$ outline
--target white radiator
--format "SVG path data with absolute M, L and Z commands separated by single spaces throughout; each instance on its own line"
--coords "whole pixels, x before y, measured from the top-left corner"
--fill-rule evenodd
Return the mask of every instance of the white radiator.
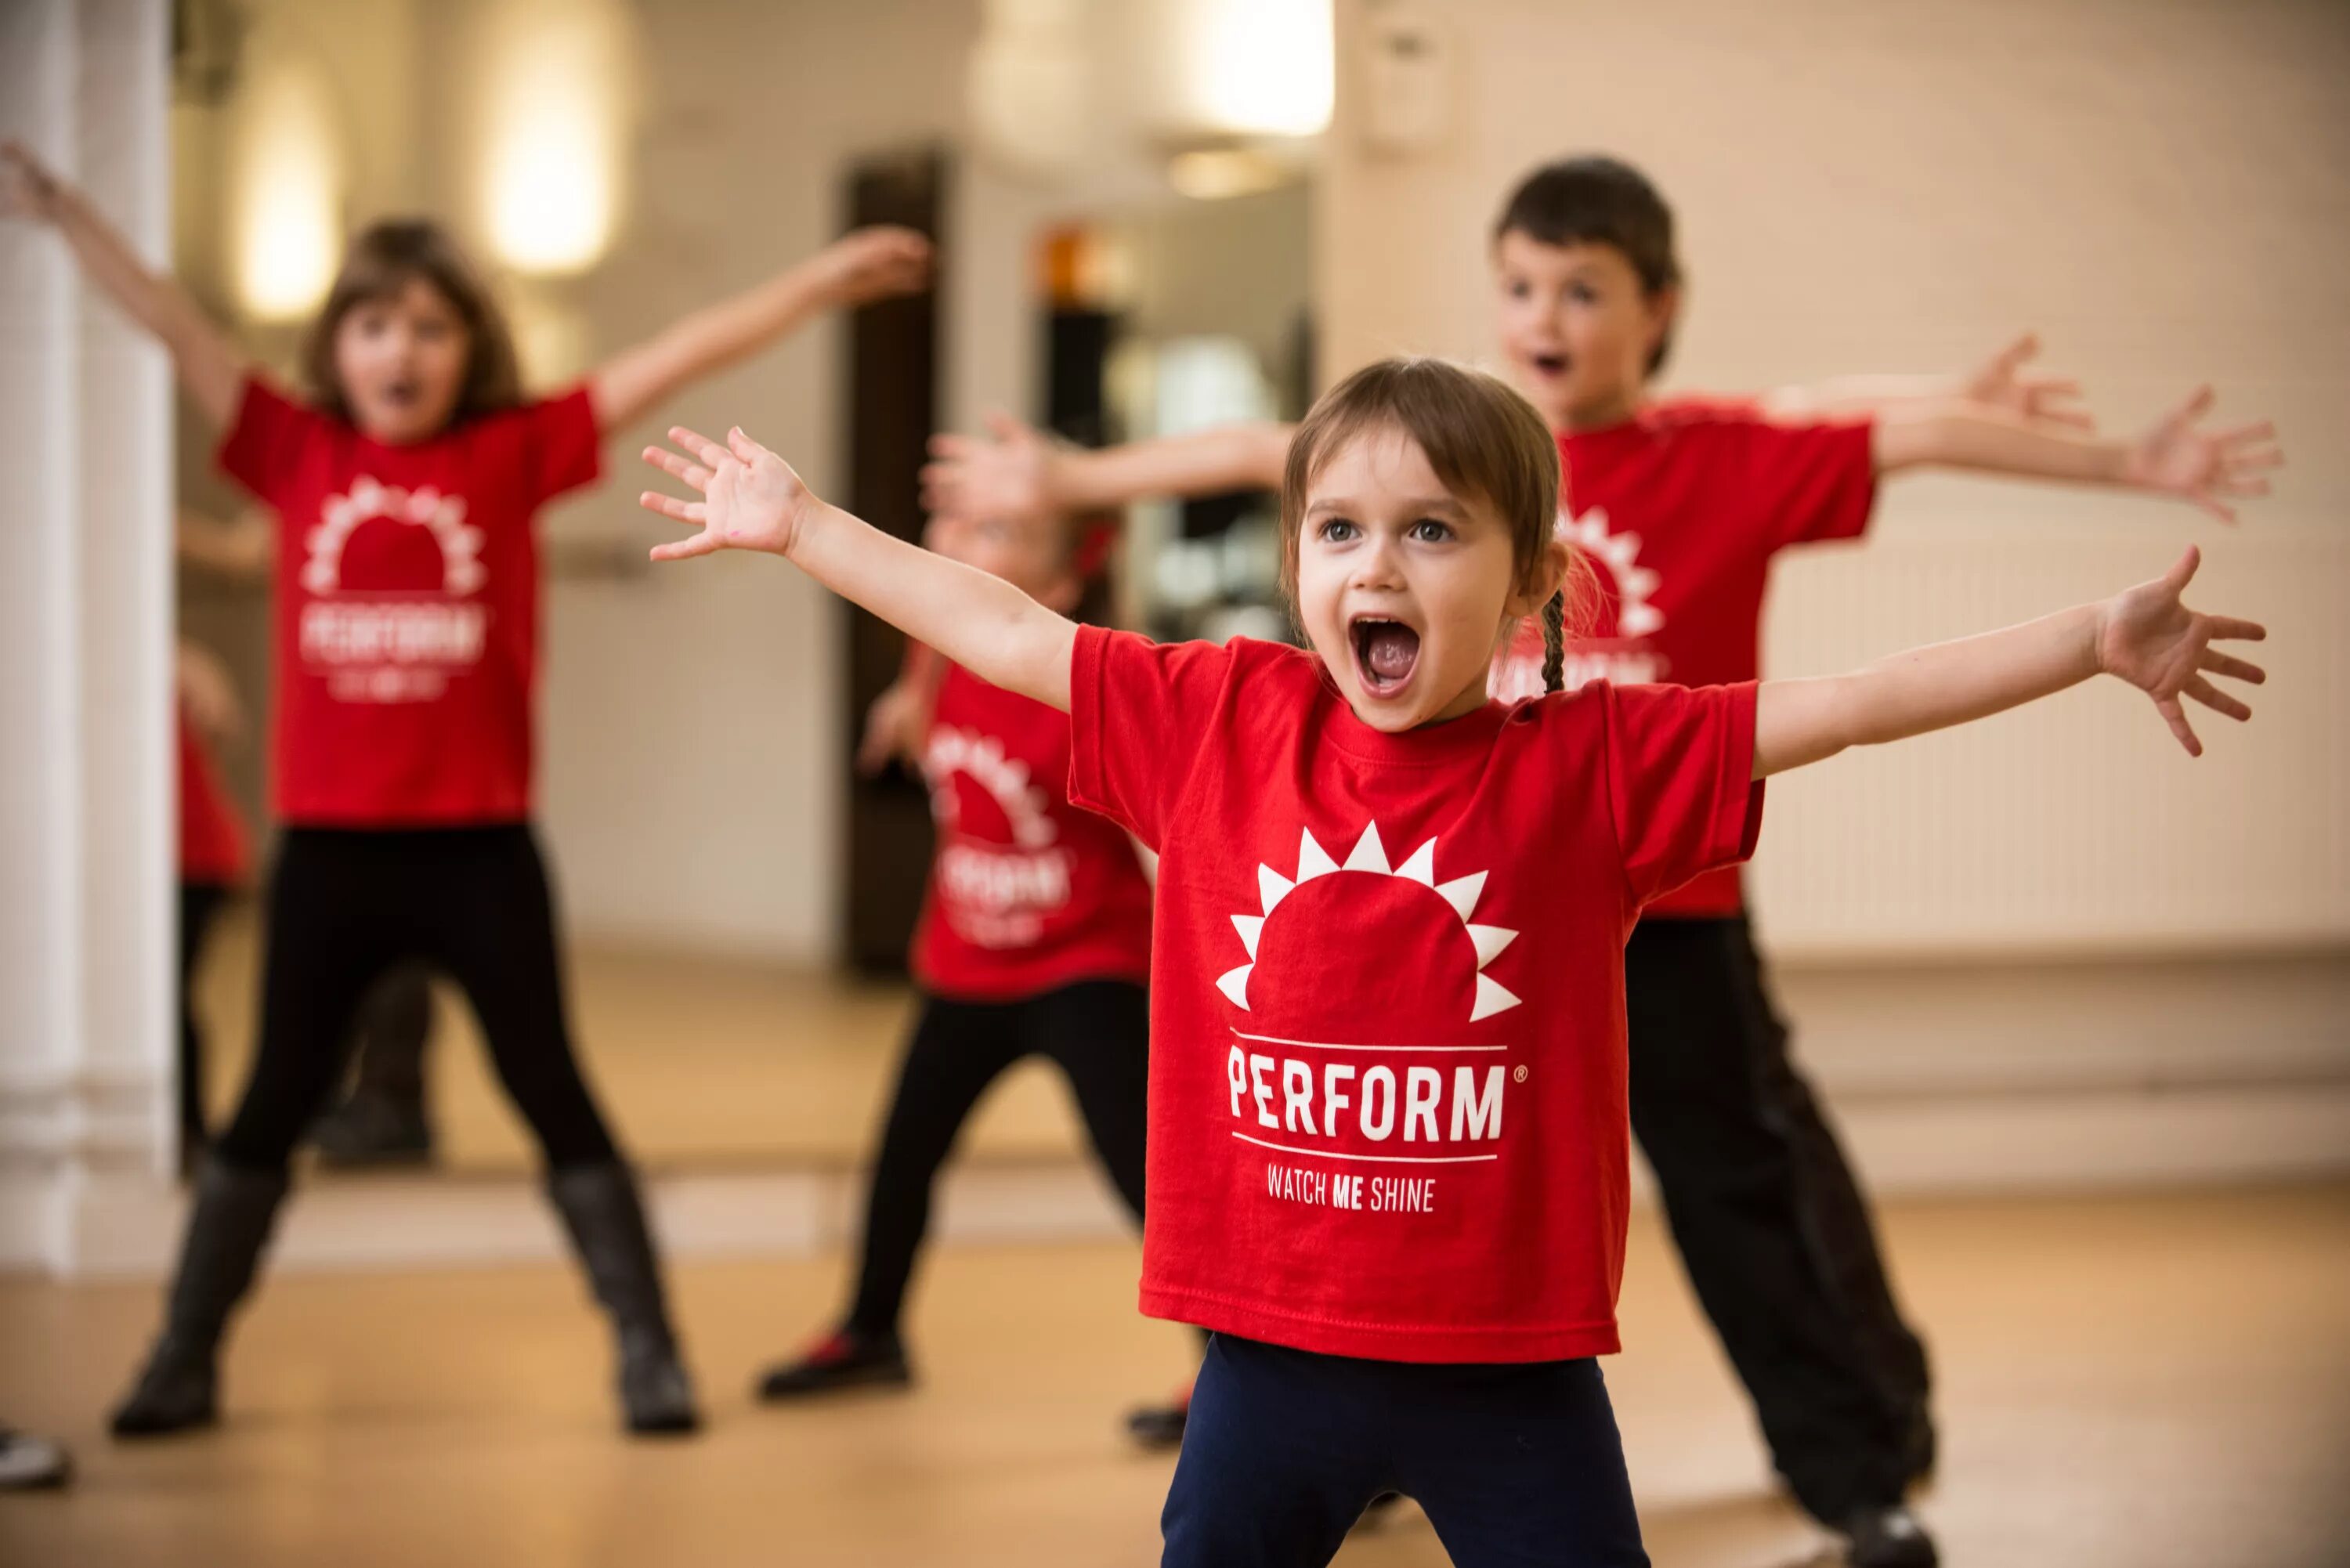
M 1829 673 L 1902 648 L 2028 618 L 2158 574 L 2189 537 L 2205 545 L 2205 563 L 2188 602 L 2265 621 L 2272 637 L 2251 654 L 2271 670 L 2248 727 L 2189 704 L 2207 754 L 2189 759 L 2142 696 L 2108 679 L 1964 730 L 1846 755 L 1773 784 L 1751 884 L 1770 944 L 1780 953 L 1827 956 L 2317 946 L 2350 940 L 2350 543 L 2340 529 L 2196 526 L 2182 513 L 2144 521 L 2148 506 L 2001 495 L 1994 525 L 1953 484 L 1922 484 L 1871 543 L 1783 556 L 1766 632 L 1766 674 Z

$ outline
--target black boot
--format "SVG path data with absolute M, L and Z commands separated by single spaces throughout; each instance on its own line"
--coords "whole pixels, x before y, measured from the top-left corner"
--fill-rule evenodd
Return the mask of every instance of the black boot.
M 1904 1504 L 1864 1508 L 1856 1511 L 1842 1526 L 1848 1542 L 1847 1561 L 1851 1568 L 1937 1568 L 1939 1560 L 1934 1541 L 1917 1516 Z
M 691 1386 L 667 1314 L 658 1261 L 631 1171 L 615 1161 L 556 1170 L 547 1179 L 549 1195 L 563 1220 L 589 1277 L 595 1293 L 613 1322 L 619 1354 L 618 1383 L 629 1431 L 642 1434 L 691 1432 L 700 1425 Z
M 432 1002 L 427 971 L 406 965 L 389 972 L 365 995 L 353 1032 L 358 1045 L 356 1080 L 348 1097 L 315 1120 L 310 1130 L 324 1165 L 335 1168 L 355 1169 L 429 1164 L 434 1157 L 434 1136 L 427 1110 L 423 1063 L 432 1024 Z
M 175 1275 L 168 1295 L 165 1327 L 134 1387 L 112 1417 L 112 1432 L 121 1438 L 164 1435 L 211 1424 L 217 1419 L 217 1350 L 228 1316 L 248 1289 L 288 1185 L 285 1174 L 242 1171 L 208 1159 L 195 1176 L 194 1201 Z

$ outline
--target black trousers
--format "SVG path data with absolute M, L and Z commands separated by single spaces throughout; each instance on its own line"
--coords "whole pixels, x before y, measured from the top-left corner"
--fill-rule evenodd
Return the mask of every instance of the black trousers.
M 1631 1124 L 1657 1177 L 1666 1213 L 1691 1282 L 1752 1397 L 1776 1466 L 1805 1509 L 1833 1525 L 1859 1506 L 1887 1504 L 1902 1497 L 1928 1427 L 1929 1371 L 1924 1348 L 1896 1304 L 1864 1199 L 1819 1103 L 1788 1054 L 1788 1032 L 1773 1007 L 1746 919 L 1649 919 L 1638 925 L 1626 949 Z
M 224 885 L 182 881 L 179 885 L 179 1030 L 178 1090 L 181 1163 L 189 1168 L 208 1142 L 204 1106 L 205 1056 L 203 1029 L 195 1012 L 193 992 L 194 975 L 214 922 L 232 890 Z
M 285 833 L 266 895 L 267 934 L 260 1046 L 239 1106 L 214 1149 L 229 1166 L 261 1171 L 280 1170 L 327 1095 L 340 1082 L 354 1039 L 353 1021 L 368 991 L 388 971 L 418 961 L 449 976 L 465 992 L 481 1022 L 501 1082 L 538 1139 L 550 1169 L 614 1160 L 618 1153 L 573 1054 L 566 1021 L 553 897 L 535 835 L 525 824 L 461 828 L 368 831 L 298 828 Z
M 1031 1054 L 1045 1055 L 1060 1068 L 1072 1088 L 1096 1154 L 1138 1221 L 1143 1208 L 1149 1025 L 1147 990 L 1126 981 L 1087 981 L 1012 1002 L 972 1002 L 927 996 L 899 1068 L 868 1189 L 860 1274 L 847 1326 L 859 1334 L 894 1334 L 929 1219 L 934 1180 L 975 1104 L 1003 1072 Z

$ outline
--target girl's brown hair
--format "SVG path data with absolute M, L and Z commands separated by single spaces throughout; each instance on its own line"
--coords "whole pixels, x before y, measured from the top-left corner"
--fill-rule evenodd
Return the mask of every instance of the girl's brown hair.
M 1556 441 L 1532 406 L 1503 382 L 1490 375 L 1433 358 L 1400 357 L 1379 360 L 1353 374 L 1317 400 L 1289 443 L 1281 493 L 1283 589 L 1294 601 L 1301 537 L 1310 483 L 1329 458 L 1348 441 L 1372 430 L 1399 430 L 1420 448 L 1440 482 L 1452 493 L 1479 499 L 1498 513 L 1511 533 L 1515 586 L 1523 589 L 1536 582 L 1555 526 L 1561 491 L 1561 470 Z M 1597 593 L 1592 568 L 1580 552 L 1570 550 L 1566 579 L 1541 609 L 1545 648 L 1544 683 L 1554 692 L 1563 686 L 1565 628 L 1586 624 Z
M 356 235 L 306 341 L 302 360 L 305 378 L 317 406 L 348 421 L 352 416 L 335 369 L 335 338 L 345 317 L 360 306 L 394 297 L 411 281 L 422 280 L 448 300 L 468 334 L 468 358 L 452 423 L 520 404 L 523 399 L 518 363 L 506 321 L 482 276 L 445 230 L 428 219 L 378 221 Z

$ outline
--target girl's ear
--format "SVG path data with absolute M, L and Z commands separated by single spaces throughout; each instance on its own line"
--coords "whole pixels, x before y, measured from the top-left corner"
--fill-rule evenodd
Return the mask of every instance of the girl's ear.
M 1647 296 L 1646 359 L 1653 359 L 1672 331 L 1681 302 L 1680 287 L 1675 285 L 1659 289 Z
M 1505 606 L 1505 613 L 1513 618 L 1534 615 L 1559 591 L 1565 580 L 1569 563 L 1569 545 L 1554 535 L 1545 542 L 1529 582 L 1512 596 Z

